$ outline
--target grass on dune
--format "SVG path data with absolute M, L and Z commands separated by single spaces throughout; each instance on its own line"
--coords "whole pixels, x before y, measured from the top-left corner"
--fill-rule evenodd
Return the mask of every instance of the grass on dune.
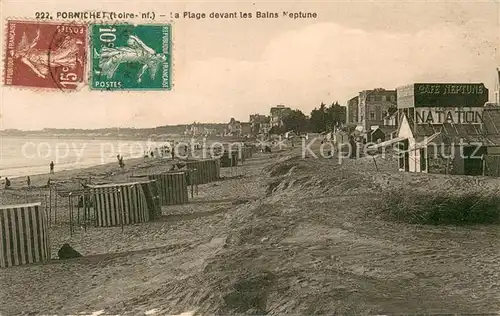
M 392 190 L 384 194 L 378 206 L 378 211 L 387 219 L 415 224 L 448 225 L 496 224 L 500 223 L 500 193 L 491 193 L 479 191 L 475 191 L 463 193 L 436 192 L 425 192 L 402 190 Z

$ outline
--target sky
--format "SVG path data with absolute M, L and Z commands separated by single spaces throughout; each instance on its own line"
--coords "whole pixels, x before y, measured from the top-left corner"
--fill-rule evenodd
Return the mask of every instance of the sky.
M 271 106 L 282 104 L 299 109 L 307 114 L 322 102 L 329 103 L 337 101 L 342 104 L 362 90 L 382 87 L 391 89 L 414 82 L 483 82 L 489 89 L 492 100 L 496 82 L 496 67 L 500 67 L 499 52 L 499 25 L 500 5 L 493 1 L 360 1 L 300 2 L 257 1 L 247 2 L 174 2 L 160 1 L 150 2 L 124 1 L 44 1 L 0 0 L 2 21 L 9 17 L 33 18 L 36 11 L 67 11 L 100 10 L 122 12 L 153 11 L 157 14 L 172 12 L 265 12 L 315 12 L 319 17 L 315 19 L 293 19 L 281 17 L 277 19 L 199 20 L 178 19 L 173 21 L 173 89 L 169 91 L 128 92 L 124 91 L 103 92 L 89 91 L 87 87 L 78 92 L 40 91 L 2 86 L 0 93 L 0 129 L 10 129 L 134 127 L 140 128 L 197 122 L 228 122 L 231 117 L 247 122 L 252 113 L 268 114 Z M 4 35 L 0 45 L 4 55 L 5 41 Z

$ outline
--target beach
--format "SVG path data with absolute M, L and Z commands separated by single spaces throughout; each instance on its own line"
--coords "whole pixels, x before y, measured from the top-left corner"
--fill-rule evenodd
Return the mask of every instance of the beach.
M 416 190 L 460 189 L 475 181 L 485 188 L 495 189 L 498 184 L 490 178 L 474 180 L 469 177 L 420 174 L 411 176 L 397 171 L 397 160 L 377 157 L 346 159 L 340 165 L 336 159 L 301 157 L 301 148 L 287 148 L 269 153 L 257 153 L 237 168 L 221 168 L 222 180 L 202 185 L 186 205 L 162 206 L 162 217 L 157 221 L 111 228 L 78 227 L 70 237 L 66 199 L 62 198 L 58 205 L 58 224 L 52 223 L 50 233 L 53 260 L 47 263 L 21 266 L 0 270 L 1 315 L 67 315 L 104 310 L 107 315 L 171 315 L 195 311 L 198 315 L 305 314 L 371 315 L 387 313 L 419 312 L 426 313 L 484 313 L 499 309 L 500 287 L 498 269 L 500 258 L 498 251 L 500 231 L 497 224 L 468 227 L 414 225 L 387 221 L 374 213 L 383 192 L 408 185 Z M 133 173 L 169 170 L 168 160 L 127 159 L 124 171 L 115 163 L 77 170 L 57 172 L 52 178 L 62 187 L 78 187 L 78 181 L 71 179 L 92 177 L 92 182 L 127 181 Z M 26 193 L 20 179 L 13 181 L 14 190 L 2 190 L 2 204 L 12 204 Z M 66 242 L 84 256 L 76 259 L 56 260 L 57 249 Z M 45 186 L 48 174 L 32 177 L 33 187 Z M 36 199 L 35 189 L 27 195 L 31 203 Z

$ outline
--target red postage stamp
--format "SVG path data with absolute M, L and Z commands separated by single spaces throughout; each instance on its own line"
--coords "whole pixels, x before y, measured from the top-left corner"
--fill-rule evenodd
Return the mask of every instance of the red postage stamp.
M 51 23 L 31 21 L 8 21 L 6 33 L 4 80 L 5 85 L 12 86 L 69 90 L 76 90 L 86 82 L 85 78 L 87 46 L 87 28 L 86 24 L 70 23 Z

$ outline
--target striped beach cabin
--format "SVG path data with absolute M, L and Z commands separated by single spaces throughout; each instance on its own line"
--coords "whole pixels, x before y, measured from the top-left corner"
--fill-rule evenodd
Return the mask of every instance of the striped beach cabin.
M 242 162 L 243 162 L 252 157 L 254 149 L 254 147 L 250 145 L 244 145 L 241 149 L 241 158 Z
M 148 208 L 149 214 L 149 221 L 158 219 L 161 215 L 161 193 L 159 189 L 157 181 L 151 179 L 148 181 L 143 181 L 139 182 L 144 192 Z
M 234 151 L 228 152 L 230 151 L 225 151 L 220 159 L 220 166 L 223 167 L 232 167 L 237 166 L 239 161 L 240 161 L 239 157 L 240 155 L 238 151 Z
M 156 180 L 159 192 L 160 200 L 161 205 L 173 205 L 184 204 L 188 202 L 188 195 L 187 182 L 186 172 L 173 171 L 159 174 L 154 174 L 148 175 L 148 178 L 152 180 Z
M 190 170 L 171 171 L 167 171 L 159 173 L 148 173 L 140 175 L 132 175 L 131 178 L 144 179 L 148 179 L 156 184 L 157 192 L 159 204 L 164 206 L 169 205 L 173 205 L 184 204 L 188 202 L 188 186 Z
M 4 268 L 38 262 L 43 262 L 51 259 L 49 237 L 46 212 L 41 208 L 41 203 L 0 206 L 0 267 Z
M 192 170 L 196 169 L 196 172 L 194 174 L 194 184 L 204 184 L 219 180 L 220 178 L 220 159 L 206 159 L 202 160 L 192 160 L 186 162 L 186 166 L 188 170 Z
M 160 213 L 156 185 L 153 180 L 146 182 L 135 182 L 114 184 L 92 185 L 87 186 L 91 190 L 94 201 L 94 209 L 96 217 L 96 226 L 101 227 L 105 227 L 141 223 L 151 220 Z

